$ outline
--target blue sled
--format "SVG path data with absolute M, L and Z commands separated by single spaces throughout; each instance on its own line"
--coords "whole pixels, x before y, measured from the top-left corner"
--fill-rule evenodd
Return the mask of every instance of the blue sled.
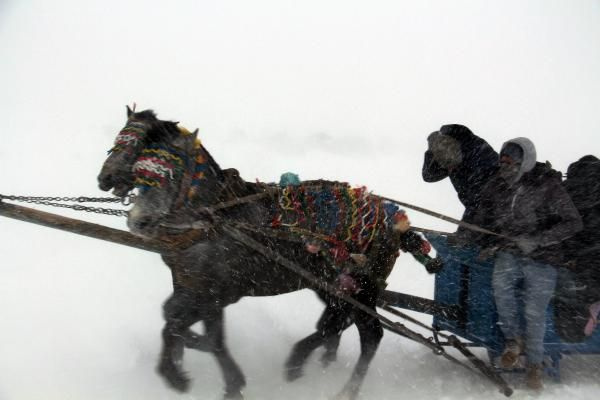
M 501 353 L 504 347 L 504 339 L 497 323 L 497 314 L 492 289 L 492 278 L 493 264 L 489 261 L 477 261 L 478 249 L 471 247 L 454 247 L 449 245 L 446 236 L 431 234 L 425 235 L 444 262 L 444 269 L 435 276 L 434 303 L 454 306 L 458 311 L 456 318 L 447 319 L 439 315 L 434 315 L 434 327 L 439 330 L 448 331 L 471 342 L 469 346 L 485 348 L 492 363 Z M 555 381 L 560 381 L 560 358 L 566 354 L 600 354 L 600 329 L 596 329 L 594 334 L 581 343 L 567 343 L 562 341 L 554 329 L 552 305 L 549 307 L 546 314 L 547 322 L 544 342 L 546 354 L 551 362 L 546 362 L 546 371 Z

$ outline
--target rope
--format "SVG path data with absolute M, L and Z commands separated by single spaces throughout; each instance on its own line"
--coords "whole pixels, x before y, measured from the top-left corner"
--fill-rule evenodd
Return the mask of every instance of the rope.
M 40 204 L 50 206 L 68 208 L 72 208 L 79 211 L 97 212 L 120 216 L 127 216 L 127 211 L 117 210 L 99 209 L 99 211 L 92 211 L 94 208 L 78 207 L 74 207 L 48 202 L 49 200 L 58 201 L 89 202 L 121 202 L 126 206 L 133 203 L 135 196 L 131 195 L 120 198 L 114 197 L 100 198 L 80 196 L 78 197 L 52 197 L 30 196 L 4 195 L 0 194 L 0 201 L 5 199 L 8 200 Z M 384 200 L 434 217 L 449 222 L 459 225 L 471 230 L 500 237 L 504 236 L 485 229 L 424 208 L 419 206 L 403 202 L 387 197 L 379 196 Z M 203 209 L 210 213 L 254 201 L 277 193 L 277 189 L 266 187 L 264 192 L 250 195 L 217 204 Z M 411 230 L 427 234 L 428 233 L 446 236 L 451 236 L 453 233 L 414 226 L 411 226 Z M 184 224 L 180 226 L 186 229 L 195 226 L 195 222 Z M 170 225 L 169 228 L 177 228 L 177 225 Z
M 437 212 L 432 211 L 412 204 L 399 201 L 386 197 L 381 196 L 382 199 L 386 200 L 407 208 L 426 214 L 445 221 L 450 222 L 462 227 L 478 232 L 500 237 L 507 238 L 507 237 L 488 230 L 480 227 L 479 226 L 462 221 L 456 219 Z

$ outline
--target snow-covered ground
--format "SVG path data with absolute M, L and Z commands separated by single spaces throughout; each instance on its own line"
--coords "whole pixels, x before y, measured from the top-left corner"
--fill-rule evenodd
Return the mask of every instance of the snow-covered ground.
M 101 195 L 94 182 L 108 148 L 125 121 L 125 105 L 136 101 L 139 108 L 155 108 L 161 118 L 178 120 L 191 129 L 199 127 L 201 140 L 223 167 L 237 167 L 247 180 L 275 181 L 283 171 L 294 171 L 305 179 L 324 177 L 368 186 L 374 192 L 459 217 L 463 211 L 448 181 L 428 185 L 419 178 L 426 136 L 444 123 L 464 123 L 497 148 L 508 138 L 526 135 L 536 143 L 540 159 L 550 159 L 559 170 L 586 154 L 598 154 L 600 125 L 600 4 L 596 1 L 392 1 L 370 2 L 340 1 L 181 1 L 168 6 L 153 1 L 0 1 L 0 194 L 62 195 Z M 216 399 L 221 395 L 222 378 L 212 357 L 188 350 L 184 365 L 194 380 L 190 393 L 182 395 L 168 390 L 154 371 L 160 345 L 161 305 L 170 290 L 170 274 L 157 255 L 17 221 L 0 218 L 0 399 Z M 345 332 L 337 362 L 324 371 L 314 355 L 303 378 L 291 384 L 283 380 L 283 364 L 293 344 L 312 331 L 322 307 L 312 292 L 305 291 L 277 297 L 244 299 L 226 310 L 227 338 L 233 354 L 247 375 L 247 399 L 326 399 L 341 389 L 358 355 L 358 336 L 354 327 Z M 363 399 L 456 399 L 503 398 L 489 383 L 406 340 L 386 333 L 363 388 Z M 593 399 L 600 388 L 600 356 L 571 356 L 563 360 L 563 384 L 549 384 L 540 396 L 518 389 L 514 398 Z M 390 280 L 390 288 L 430 298 L 434 281 L 406 255 L 400 259 Z M 66 215 L 125 229 L 124 219 L 62 211 Z M 452 226 L 412 212 L 413 224 L 448 231 Z

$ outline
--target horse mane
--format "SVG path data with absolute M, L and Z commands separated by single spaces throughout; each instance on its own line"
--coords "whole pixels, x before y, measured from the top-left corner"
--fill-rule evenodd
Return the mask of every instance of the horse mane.
M 221 168 L 212 155 L 206 148 L 198 138 L 194 152 L 194 158 L 198 157 L 203 160 L 212 171 L 216 179 L 217 183 L 221 188 L 221 195 L 228 199 L 234 198 L 256 193 L 262 190 L 262 186 L 249 182 L 244 181 L 239 175 L 237 170 L 230 168 L 225 170 Z M 158 119 L 155 112 L 150 109 L 135 113 L 133 117 L 138 120 L 148 123 L 150 127 L 147 134 L 148 139 L 153 143 L 170 142 L 182 135 L 191 135 L 190 131 L 183 127 L 178 125 L 178 122 Z M 203 179 L 198 177 L 194 176 L 192 182 L 196 179 Z
M 131 119 L 142 121 L 148 124 L 149 128 L 147 134 L 148 139 L 152 142 L 158 143 L 164 141 L 168 142 L 176 138 L 180 133 L 178 126 L 178 122 L 166 120 L 160 120 L 154 110 L 149 109 L 138 112 L 134 112 L 131 117 Z
M 157 115 L 152 109 L 149 109 L 138 112 L 134 112 L 132 116 L 136 119 L 148 121 L 146 120 L 158 120 Z

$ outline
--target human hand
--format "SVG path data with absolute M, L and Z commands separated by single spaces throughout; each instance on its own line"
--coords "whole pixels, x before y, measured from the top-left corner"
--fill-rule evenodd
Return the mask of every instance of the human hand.
M 564 268 L 565 267 L 570 270 L 575 271 L 577 268 L 577 261 L 573 259 L 569 259 L 571 260 L 567 260 L 564 264 Z
M 442 259 L 438 257 L 437 257 L 430 259 L 425 265 L 426 270 L 428 273 L 433 274 L 440 272 L 443 268 L 444 264 Z
M 518 236 L 515 241 L 516 244 L 523 254 L 528 255 L 532 252 L 539 247 L 539 241 L 537 238 L 529 236 Z
M 485 248 L 481 249 L 476 259 L 477 261 L 482 262 L 488 261 L 489 259 L 494 257 L 498 249 L 495 247 L 491 247 L 489 248 Z
M 365 265 L 367 261 L 367 257 L 365 254 L 359 253 L 352 253 L 351 252 L 350 257 L 358 266 L 363 266 Z
M 408 218 L 404 210 L 400 210 L 394 214 L 393 219 L 394 224 L 393 225 L 393 230 L 402 233 L 404 233 L 410 230 L 411 226 L 410 220 Z

